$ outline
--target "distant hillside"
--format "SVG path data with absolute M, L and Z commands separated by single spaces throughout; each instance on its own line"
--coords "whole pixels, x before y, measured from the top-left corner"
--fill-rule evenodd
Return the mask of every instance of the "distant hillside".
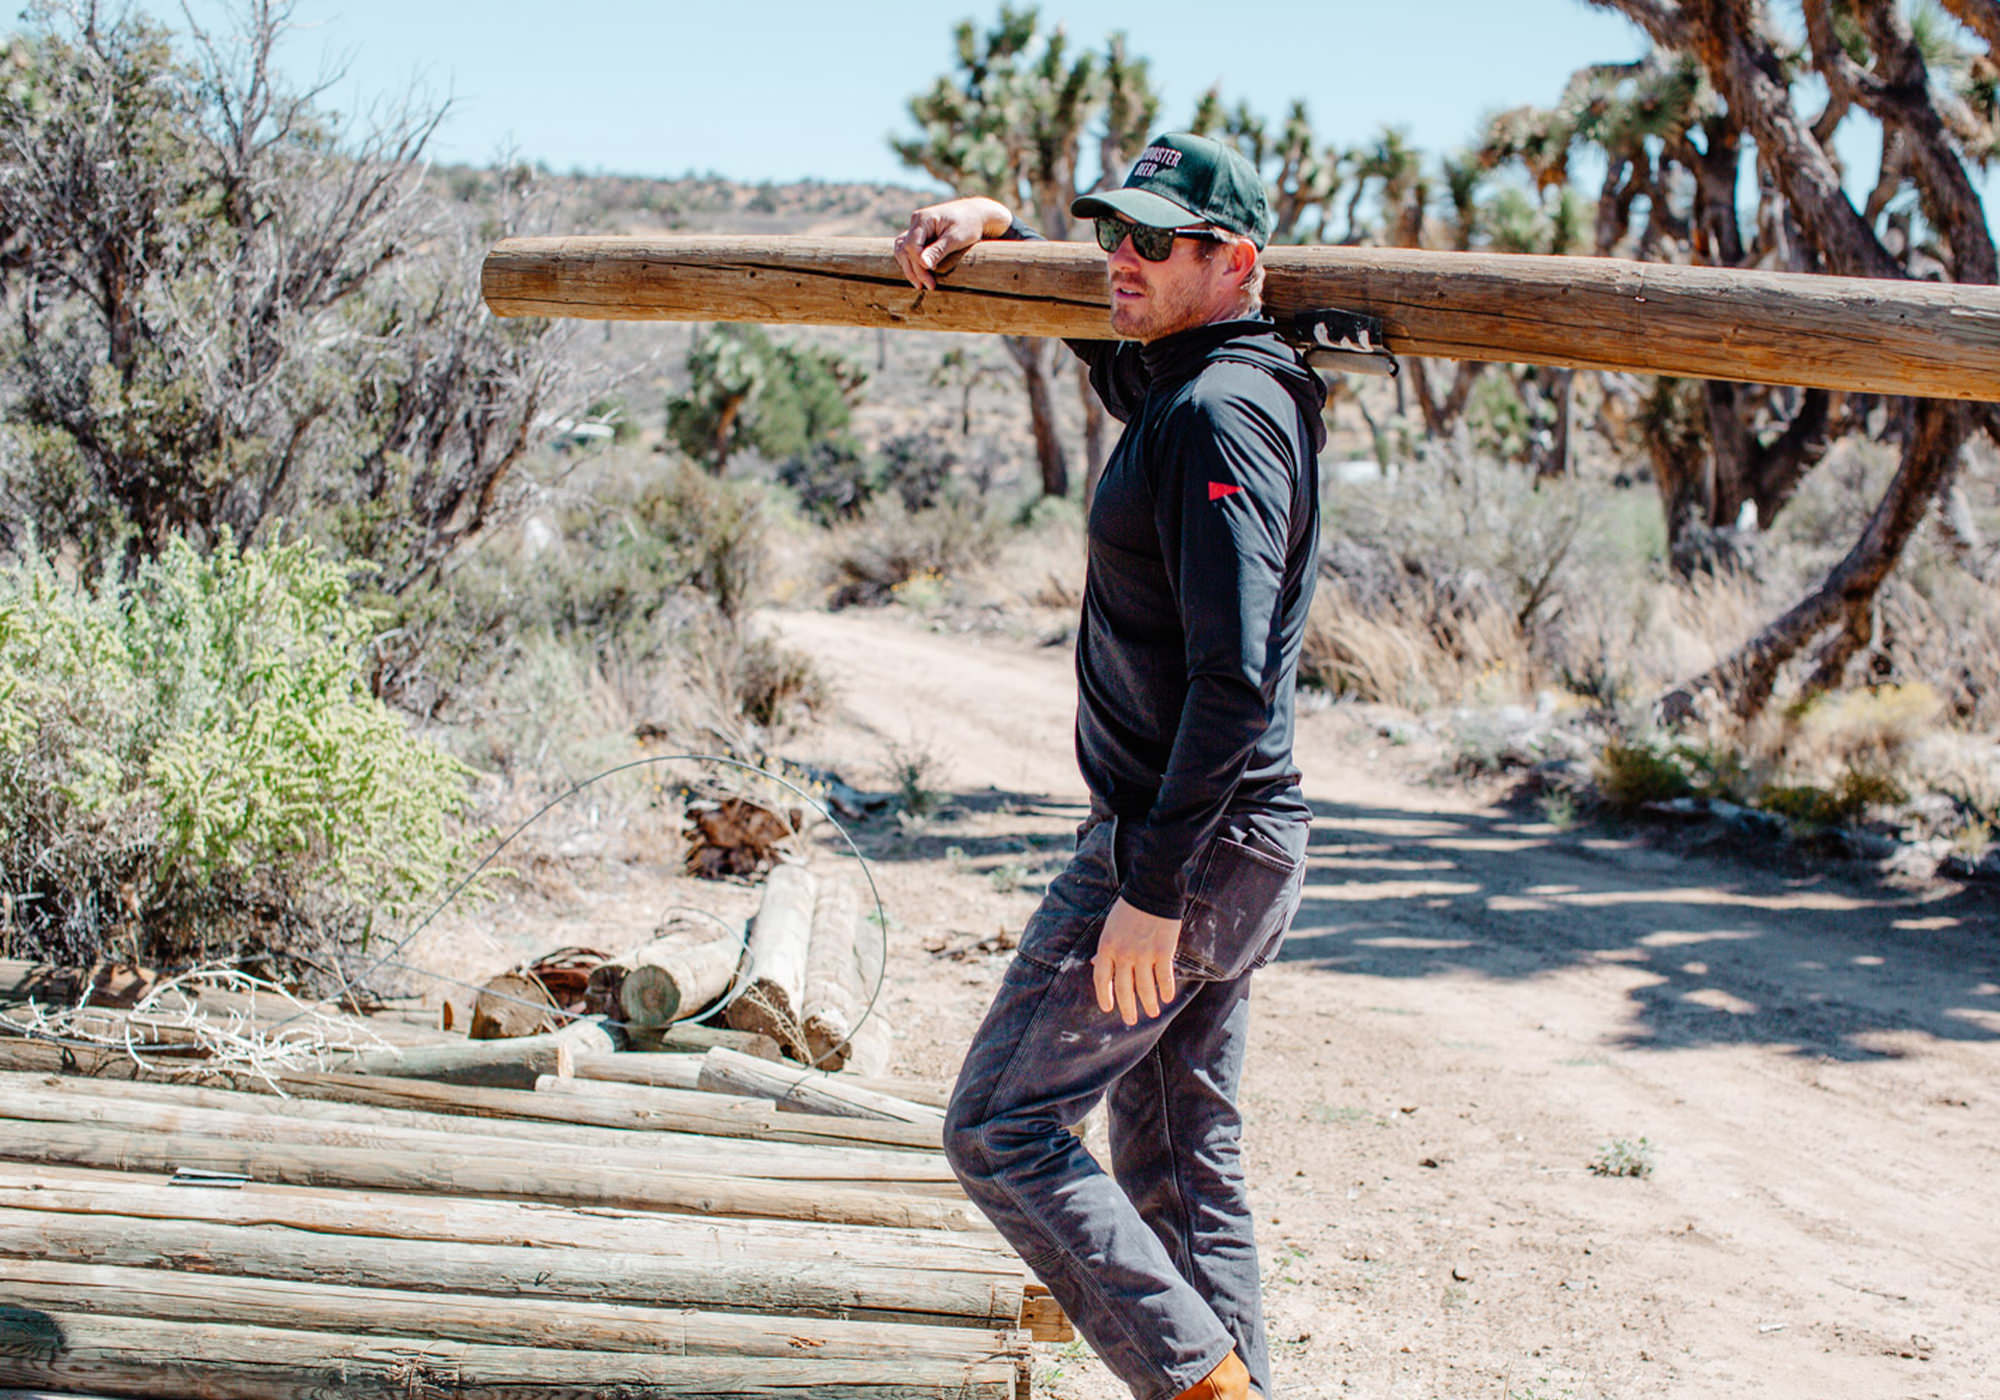
M 527 175 L 545 221 L 559 232 L 625 234 L 656 232 L 729 232 L 754 234 L 880 235 L 902 229 L 912 208 L 940 197 L 936 187 L 812 182 L 741 184 L 713 176 L 651 178 L 617 175 L 563 175 L 532 169 Z M 516 172 L 459 166 L 439 170 L 443 189 L 458 201 L 489 208 L 500 193 L 500 182 Z

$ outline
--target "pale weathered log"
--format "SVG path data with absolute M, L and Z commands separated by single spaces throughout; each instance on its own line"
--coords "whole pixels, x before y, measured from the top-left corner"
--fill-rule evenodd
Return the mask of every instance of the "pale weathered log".
M 701 1082 L 704 1091 L 765 1097 L 785 1108 L 798 1111 L 923 1124 L 942 1124 L 944 1113 L 933 1107 L 862 1088 L 838 1075 L 831 1075 L 804 1067 L 777 1066 L 718 1047 L 704 1057 Z
M 183 1168 L 239 1173 L 255 1181 L 548 1201 L 568 1205 L 678 1211 L 698 1215 L 744 1216 L 947 1229 L 985 1229 L 985 1224 L 970 1204 L 941 1197 L 753 1179 L 580 1165 L 550 1173 L 536 1158 L 442 1152 L 384 1151 L 284 1144 L 242 1144 L 187 1134 L 137 1133 L 92 1125 L 15 1119 L 0 1124 L 0 1159 L 120 1170 L 170 1173 Z
M 804 1054 L 805 1043 L 800 1025 L 816 881 L 811 872 L 799 864 L 781 863 L 772 869 L 763 885 L 760 905 L 751 927 L 746 954 L 745 986 L 725 1013 L 732 1028 L 767 1034 L 795 1054 Z
M 137 1218 L 272 1227 L 323 1234 L 668 1255 L 688 1262 L 789 1261 L 826 1254 L 882 1269 L 927 1269 L 946 1261 L 953 1270 L 991 1273 L 1004 1285 L 1025 1275 L 1018 1259 L 996 1232 L 947 1232 L 824 1223 L 701 1217 L 459 1197 L 433 1198 L 404 1193 L 252 1184 L 230 1188 L 171 1187 L 137 1175 L 78 1168 L 0 1163 L 0 1207 L 71 1214 L 113 1214 Z
M 937 1150 L 941 1135 L 926 1126 L 785 1113 L 766 1101 L 631 1086 L 615 1101 L 365 1075 L 277 1072 L 270 1083 L 256 1075 L 205 1070 L 195 1061 L 192 1081 L 255 1093 L 272 1093 L 274 1086 L 298 1098 L 489 1118 L 569 1123 L 623 1130 L 668 1131 L 780 1142 Z M 42 1072 L 81 1072 L 113 1080 L 143 1078 L 169 1082 L 190 1082 L 189 1077 L 143 1070 L 122 1054 L 0 1037 L 0 1069 Z
M 13 1307 L 189 1322 L 210 1322 L 365 1335 L 401 1335 L 497 1345 L 640 1353 L 659 1355 L 808 1356 L 818 1359 L 886 1359 L 895 1357 L 963 1362 L 1026 1354 L 1026 1337 L 1012 1329 L 746 1314 L 572 1301 L 551 1301 L 232 1277 L 115 1266 L 0 1259 L 0 1293 Z
M 801 1022 L 810 1064 L 819 1069 L 835 1072 L 846 1067 L 852 1055 L 851 1039 L 867 999 L 860 986 L 860 970 L 855 954 L 858 903 L 852 881 L 836 876 L 820 880 L 813 910 Z
M 856 929 L 854 946 L 861 1011 L 861 1020 L 851 1039 L 846 1070 L 869 1077 L 886 1075 L 893 1059 L 892 1032 L 886 1005 L 886 929 L 872 921 L 863 921 Z
M 724 1356 L 671 1356 L 482 1345 L 415 1337 L 355 1337 L 323 1332 L 95 1316 L 72 1311 L 0 1310 L 0 1383 L 189 1400 L 321 1400 L 334 1395 L 360 1400 L 406 1400 L 415 1395 L 450 1395 L 456 1400 L 591 1400 L 611 1393 L 630 1400 L 762 1400 L 780 1394 L 795 1400 L 1012 1400 L 1016 1371 L 1007 1361 L 966 1363 L 900 1357 L 873 1361 Z
M 681 1088 L 695 1087 L 702 1055 L 694 1053 L 656 1054 L 629 1052 L 611 1056 L 577 1056 L 572 1086 L 594 1081 Z M 950 1085 L 928 1080 L 898 1076 L 873 1076 L 842 1070 L 841 1080 L 881 1093 L 897 1096 L 942 1109 L 949 1101 Z
M 1541 364 L 1956 399 L 2000 401 L 2000 288 L 1647 263 L 1619 259 L 1318 246 L 1269 249 L 1266 308 L 1281 317 L 1312 308 L 1338 308 L 1379 316 L 1394 354 Z M 886 238 L 652 236 L 507 239 L 487 254 L 482 282 L 488 304 L 500 315 L 848 325 L 1081 338 L 1109 337 L 1103 254 L 1087 244 L 994 241 L 974 246 L 934 292 L 918 293 L 898 273 Z
M 167 1269 L 198 1261 L 202 1272 L 349 1286 L 703 1308 L 921 1322 L 928 1325 L 1010 1326 L 1020 1318 L 1025 1275 L 1004 1276 L 990 1267 L 959 1268 L 946 1256 L 933 1268 L 890 1266 L 821 1257 L 804 1269 L 797 1258 L 690 1258 L 666 1254 L 363 1237 L 195 1221 L 0 1208 L 0 1255 L 22 1260 Z
M 728 1140 L 691 1135 L 662 1143 L 656 1135 L 623 1134 L 624 1141 L 610 1146 L 602 1129 L 588 1142 L 520 1139 L 508 1135 L 514 1124 L 479 1119 L 456 1118 L 459 1129 L 379 1122 L 368 1123 L 263 1113 L 254 1101 L 225 1108 L 75 1093 L 10 1074 L 0 1078 L 0 1119 L 94 1124 L 131 1130 L 221 1138 L 238 1143 L 269 1143 L 422 1153 L 473 1153 L 535 1160 L 553 1168 L 592 1166 L 831 1185 L 838 1183 L 957 1189 L 939 1161 L 926 1155 L 775 1143 L 753 1156 Z M 588 1135 L 589 1129 L 561 1128 L 556 1131 Z
M 629 966 L 619 985 L 619 1002 L 628 1024 L 643 1026 L 664 1026 L 699 1013 L 720 999 L 732 984 L 745 951 L 745 938 L 738 934 L 728 933 L 695 939 L 681 933 L 646 944 L 619 960 Z
M 328 1068 L 335 1072 L 430 1080 L 442 1083 L 497 1088 L 531 1088 L 540 1076 L 570 1077 L 576 1053 L 613 1053 L 625 1042 L 598 1018 L 585 1016 L 546 1034 L 401 1047 L 334 1058 Z

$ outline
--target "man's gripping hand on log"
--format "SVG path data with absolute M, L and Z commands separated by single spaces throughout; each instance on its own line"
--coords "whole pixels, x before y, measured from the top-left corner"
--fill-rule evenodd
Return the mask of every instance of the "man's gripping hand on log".
M 909 281 L 923 291 L 937 288 L 936 271 L 947 270 L 956 256 L 977 242 L 1002 237 L 1012 225 L 1012 214 L 1005 206 L 990 198 L 973 196 L 956 199 L 917 209 L 911 216 L 909 227 L 895 239 L 894 256 Z

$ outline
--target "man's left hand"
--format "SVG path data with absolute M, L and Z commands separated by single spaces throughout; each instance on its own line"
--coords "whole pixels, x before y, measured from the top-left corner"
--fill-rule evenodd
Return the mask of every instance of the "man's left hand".
M 1092 966 L 1097 1001 L 1102 1011 L 1119 1015 L 1127 1027 L 1136 1025 L 1141 1011 L 1149 1020 L 1158 1016 L 1163 1005 L 1171 1003 L 1176 993 L 1172 961 L 1180 936 L 1180 921 L 1144 913 L 1120 898 L 1115 901 L 1103 927 Z

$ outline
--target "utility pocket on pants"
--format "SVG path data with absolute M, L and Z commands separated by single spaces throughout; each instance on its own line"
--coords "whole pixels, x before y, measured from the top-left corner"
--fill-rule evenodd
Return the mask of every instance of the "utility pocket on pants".
M 1268 962 L 1281 943 L 1298 903 L 1303 884 L 1304 862 L 1231 836 L 1219 835 L 1212 839 L 1190 883 L 1175 962 L 1176 972 L 1187 978 L 1230 981 Z

